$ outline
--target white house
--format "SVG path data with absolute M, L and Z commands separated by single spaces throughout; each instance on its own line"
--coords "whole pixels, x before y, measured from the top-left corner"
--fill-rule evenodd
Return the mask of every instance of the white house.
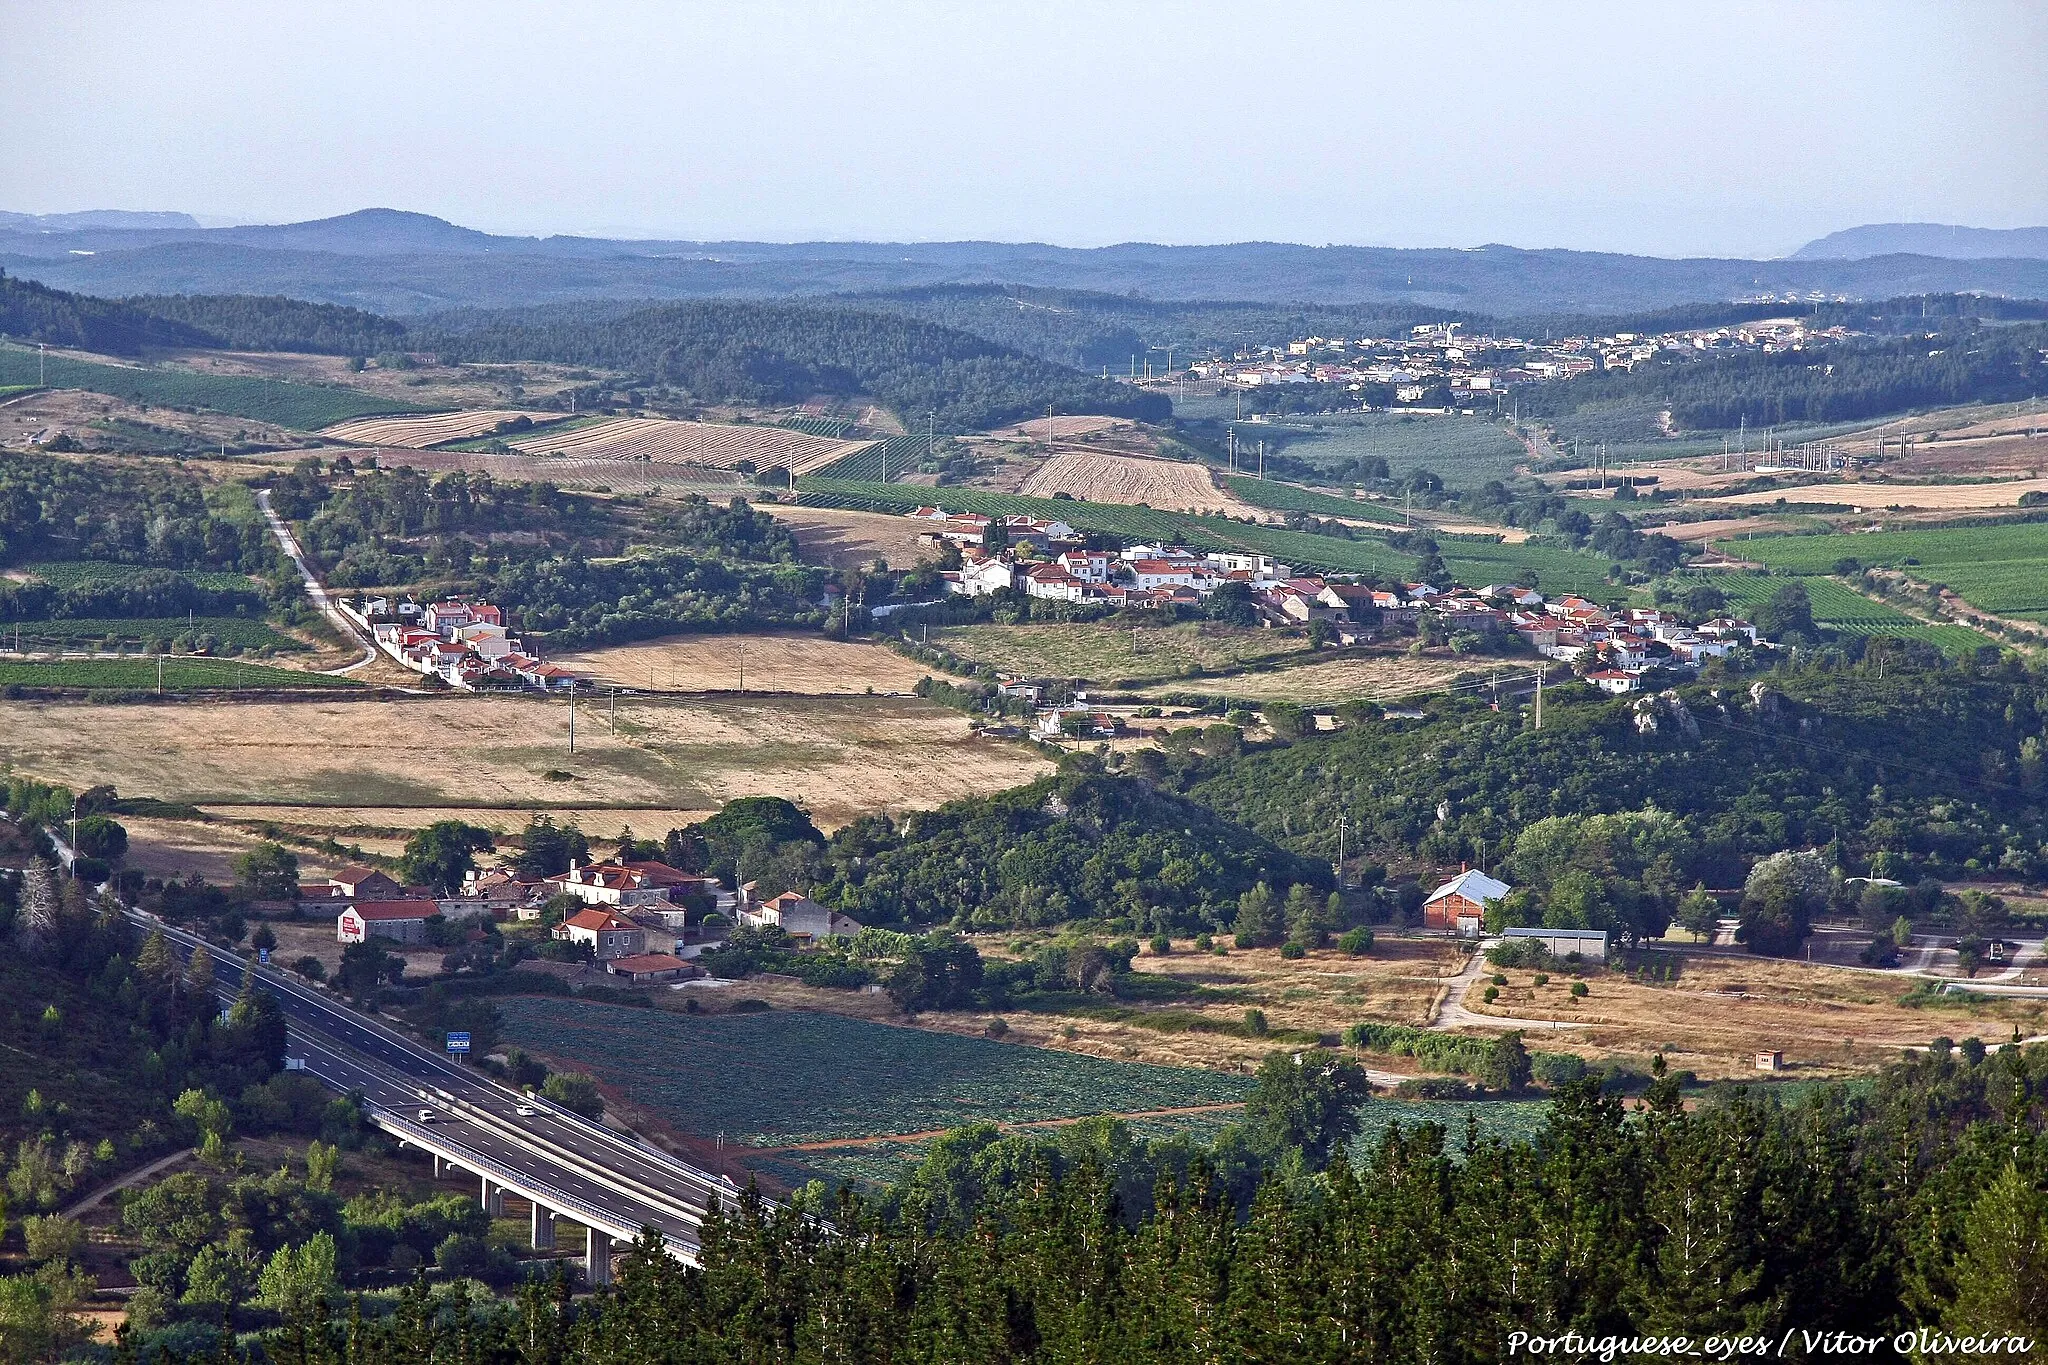
M 372 937 L 386 938 L 400 943 L 424 943 L 427 938 L 426 921 L 439 913 L 439 907 L 432 898 L 394 901 L 364 901 L 343 910 L 337 918 L 337 942 L 344 944 L 361 943 Z
M 638 955 L 646 952 L 646 930 L 607 910 L 592 908 L 580 911 L 565 920 L 553 930 L 553 938 L 591 946 L 598 961 Z

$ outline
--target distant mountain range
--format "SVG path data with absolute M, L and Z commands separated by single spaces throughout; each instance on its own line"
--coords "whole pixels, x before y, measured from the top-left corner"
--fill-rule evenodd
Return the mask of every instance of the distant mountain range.
M 62 232 L 98 228 L 154 230 L 199 229 L 201 225 L 192 215 L 176 212 L 111 210 L 93 210 L 55 214 L 28 214 L 0 211 L 0 229 L 46 232 Z
M 182 215 L 58 215 L 97 220 L 63 227 L 43 216 L 0 215 L 0 267 L 13 275 L 96 296 L 152 294 L 265 294 L 411 316 L 454 308 L 518 307 L 585 299 L 782 298 L 865 291 L 992 283 L 1114 293 L 1155 300 L 1394 305 L 1513 316 L 1634 312 L 1702 301 L 1817 295 L 1862 298 L 1969 291 L 2048 299 L 2048 260 L 1910 255 L 1817 258 L 1809 247 L 1792 260 L 1675 259 L 1499 246 L 1416 250 L 1261 243 L 1177 247 L 1135 243 L 1095 249 L 980 242 L 906 243 L 828 242 L 786 244 L 499 236 L 421 214 L 373 208 L 335 218 L 283 225 L 201 228 Z
M 1807 244 L 1791 255 L 1791 260 L 1861 260 L 1879 256 L 1906 254 L 1957 260 L 2010 259 L 2048 259 L 2048 227 L 1989 229 L 1937 224 L 1912 223 L 1865 225 L 1830 234 Z

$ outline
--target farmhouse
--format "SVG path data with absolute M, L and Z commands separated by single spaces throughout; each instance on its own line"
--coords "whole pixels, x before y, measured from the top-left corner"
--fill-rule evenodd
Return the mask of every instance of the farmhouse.
M 404 896 L 406 888 L 381 871 L 361 865 L 353 865 L 342 869 L 327 880 L 326 885 L 339 891 L 349 900 L 391 900 Z
M 386 901 L 364 901 L 342 911 L 337 920 L 337 942 L 344 944 L 362 943 L 373 937 L 389 939 L 401 943 L 424 943 L 427 939 L 426 921 L 440 913 L 438 904 L 430 898 Z
M 635 983 L 666 981 L 699 974 L 700 969 L 680 958 L 668 953 L 647 953 L 609 959 L 605 965 L 606 972 L 624 977 Z
M 852 938 L 863 926 L 848 916 L 831 910 L 800 893 L 787 892 L 739 911 L 738 917 L 743 926 L 780 928 L 801 946 L 808 947 L 836 938 Z
M 590 946 L 598 962 L 603 962 L 615 958 L 636 956 L 645 953 L 645 931 L 635 924 L 608 911 L 593 908 L 581 911 L 563 921 L 553 932 L 554 939 Z
M 1469 869 L 1436 889 L 1424 902 L 1424 927 L 1476 935 L 1487 906 L 1510 895 L 1511 887 L 1481 872 Z
M 682 896 L 705 888 L 706 879 L 686 874 L 657 861 L 636 861 L 624 863 L 597 863 L 580 866 L 572 863 L 568 872 L 545 878 L 548 894 L 569 894 L 589 904 L 627 908 L 673 904 Z

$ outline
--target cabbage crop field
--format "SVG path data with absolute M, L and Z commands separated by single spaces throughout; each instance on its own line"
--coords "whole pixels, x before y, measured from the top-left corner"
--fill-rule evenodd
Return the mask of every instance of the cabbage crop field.
M 202 589 L 215 592 L 232 591 L 258 592 L 258 584 L 244 573 L 212 570 L 165 570 L 155 567 L 103 561 L 49 561 L 29 564 L 25 571 L 35 578 L 58 588 L 73 588 L 86 583 L 123 583 L 145 573 L 170 572 Z
M 132 645 L 150 640 L 191 642 L 202 636 L 210 636 L 216 645 L 243 649 L 304 650 L 305 644 L 272 628 L 260 619 L 219 616 L 167 618 L 82 618 L 0 623 L 0 644 L 30 649 L 90 649 L 109 641 Z
M 690 1133 L 762 1149 L 811 1142 L 932 1133 L 979 1121 L 1008 1123 L 1241 1102 L 1251 1090 L 1250 1078 L 1209 1071 L 1112 1061 L 1065 1052 L 803 1011 L 689 1015 L 544 997 L 510 997 L 498 1002 L 509 1040 L 590 1072 L 603 1084 Z
M 1849 635 L 1878 635 L 1925 641 L 1953 655 L 1966 655 L 1993 641 L 1987 636 L 1965 625 L 1928 623 L 1885 603 L 1867 597 L 1837 580 L 1825 577 L 1722 573 L 1699 574 L 1698 579 L 1719 588 L 1729 601 L 1732 612 L 1750 616 L 1790 581 L 1798 581 L 1806 590 L 1816 624 L 1828 630 Z

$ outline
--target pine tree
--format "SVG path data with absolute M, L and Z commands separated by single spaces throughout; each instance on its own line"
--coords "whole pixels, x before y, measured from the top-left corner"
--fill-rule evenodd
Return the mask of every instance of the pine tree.
M 1285 905 L 1285 919 L 1290 940 L 1308 947 L 1321 947 L 1330 926 L 1325 906 L 1307 884 L 1297 884 L 1289 890 Z
M 178 962 L 160 926 L 155 926 L 151 931 L 137 957 L 136 970 L 147 980 L 162 983 L 174 983 L 179 977 Z
M 2048 1330 L 2048 1200 L 2010 1161 L 1972 1206 L 1964 1230 L 1964 1249 L 1954 1277 L 1960 1291 L 1945 1321 L 1956 1330 L 1979 1336 L 2013 1331 L 2038 1337 Z
M 211 1000 L 215 986 L 215 971 L 213 957 L 207 947 L 201 945 L 196 947 L 187 962 L 185 972 L 185 984 L 196 1000 L 204 1002 Z
M 1269 943 L 1279 936 L 1281 925 L 1280 907 L 1270 887 L 1262 881 L 1239 897 L 1238 913 L 1233 926 L 1234 932 L 1242 944 L 1249 946 Z

